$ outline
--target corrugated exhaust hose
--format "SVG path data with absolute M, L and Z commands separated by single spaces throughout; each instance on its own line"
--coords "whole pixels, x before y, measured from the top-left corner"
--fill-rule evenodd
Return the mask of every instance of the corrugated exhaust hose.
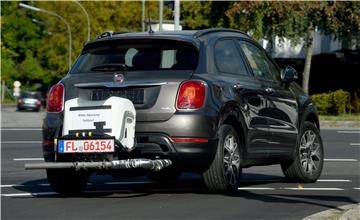
M 159 171 L 171 165 L 172 161 L 168 159 L 157 159 L 153 160 L 149 159 L 127 159 L 125 160 L 119 160 L 99 162 L 53 162 L 31 163 L 25 164 L 25 169 L 67 169 L 73 168 L 78 170 L 81 169 L 127 169 L 142 168 L 152 170 Z

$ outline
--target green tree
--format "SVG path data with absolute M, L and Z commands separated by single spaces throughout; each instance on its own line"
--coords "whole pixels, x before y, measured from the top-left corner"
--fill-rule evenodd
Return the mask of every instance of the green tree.
M 210 19 L 209 19 L 211 12 L 211 2 L 207 1 L 183 1 L 185 2 L 181 2 L 180 8 L 181 12 L 181 19 L 183 27 L 183 29 L 199 29 L 206 28 L 210 27 Z
M 38 72 L 31 72 L 27 71 L 23 68 L 19 68 L 22 62 L 29 63 L 25 60 L 36 60 L 38 48 L 41 43 L 42 33 L 41 27 L 33 23 L 31 19 L 34 18 L 29 12 L 18 9 L 18 2 L 1 2 L 1 24 L 2 28 L 1 35 L 1 78 L 7 82 L 7 85 L 11 85 L 14 80 L 31 81 L 36 78 L 37 81 L 44 82 L 43 77 L 38 75 L 44 73 L 42 66 L 38 65 L 36 69 Z
M 229 27 L 229 18 L 224 14 L 229 8 L 232 4 L 232 2 L 222 1 L 183 1 L 180 6 L 181 12 L 181 20 L 183 24 L 183 29 L 189 30 L 190 29 L 198 29 L 196 30 L 207 28 L 213 28 L 217 27 L 219 28 L 223 27 L 224 28 Z
M 87 1 L 80 2 L 89 14 L 91 26 L 91 39 L 106 31 L 141 31 L 141 2 L 117 1 L 104 1 L 102 2 Z M 40 50 L 41 57 L 47 57 L 48 61 L 47 65 L 49 70 L 49 74 L 53 77 L 60 77 L 65 75 L 68 70 L 68 35 L 66 27 L 63 22 L 56 17 L 34 12 L 38 18 L 47 24 L 47 30 L 53 34 L 43 38 L 43 44 Z M 73 42 L 72 43 L 72 63 L 75 59 L 80 54 L 83 47 L 86 42 L 86 22 L 85 17 L 79 6 L 75 3 L 71 1 L 63 2 L 40 2 L 35 2 L 35 6 L 46 10 L 55 12 L 63 17 L 70 23 Z M 146 3 L 146 14 L 150 13 L 152 19 L 158 19 L 158 11 L 159 3 L 154 1 Z M 164 15 L 170 14 L 170 11 L 165 9 Z
M 276 36 L 290 39 L 294 45 L 301 41 L 304 43 L 305 53 L 305 64 L 303 74 L 303 81 L 302 86 L 306 93 L 308 93 L 310 73 L 314 34 L 316 28 L 327 34 L 332 34 L 336 37 L 342 39 L 348 38 L 352 36 L 358 36 L 360 29 L 360 12 L 359 8 L 360 4 L 357 2 L 282 2 L 239 2 L 234 4 L 227 12 L 230 22 L 230 27 L 241 29 L 250 33 L 257 39 L 264 38 L 271 41 Z

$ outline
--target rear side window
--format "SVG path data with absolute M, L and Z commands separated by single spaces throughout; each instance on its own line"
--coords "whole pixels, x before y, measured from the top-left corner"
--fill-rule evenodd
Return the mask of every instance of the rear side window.
M 222 40 L 218 42 L 217 42 L 214 49 L 215 61 L 217 67 L 220 72 L 232 74 L 239 74 L 246 75 L 247 73 L 244 63 L 233 41 L 234 40 Z
M 152 40 L 122 41 L 118 41 L 111 41 L 94 46 L 91 48 L 84 51 L 75 64 L 71 72 L 72 73 L 85 73 L 111 71 L 124 70 L 129 71 L 174 70 L 193 70 L 197 67 L 198 59 L 198 50 L 192 45 L 177 41 L 163 40 Z
M 280 80 L 280 74 L 279 72 L 273 63 L 269 60 L 264 51 L 253 45 L 248 43 L 238 41 L 238 42 L 246 57 L 253 72 L 254 76 L 270 80 L 277 81 L 275 80 Z

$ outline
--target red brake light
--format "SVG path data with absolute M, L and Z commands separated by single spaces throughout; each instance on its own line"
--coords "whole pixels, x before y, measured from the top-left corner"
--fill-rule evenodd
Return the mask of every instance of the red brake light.
M 59 83 L 51 87 L 51 88 L 48 95 L 47 104 L 47 111 L 50 112 L 60 112 L 63 110 L 64 92 L 64 87 L 63 85 Z
M 202 107 L 204 103 L 205 99 L 205 87 L 206 87 L 204 82 L 191 80 L 192 81 L 186 81 L 182 83 L 179 89 L 177 100 L 177 108 L 180 109 L 198 109 Z

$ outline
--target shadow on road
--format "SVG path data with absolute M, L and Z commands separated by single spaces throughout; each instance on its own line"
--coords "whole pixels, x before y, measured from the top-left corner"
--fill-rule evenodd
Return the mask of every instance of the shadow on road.
M 77 196 L 71 198 L 116 198 L 123 199 L 127 198 L 146 197 L 158 194 L 185 194 L 216 195 L 206 190 L 203 182 L 199 175 L 184 176 L 175 182 L 161 184 L 147 181 L 146 177 L 131 179 L 113 179 L 118 184 L 104 184 L 104 181 L 100 179 L 88 185 L 84 192 Z M 280 193 L 269 193 L 269 191 L 246 191 L 242 190 L 229 194 L 218 194 L 218 196 L 226 196 L 248 200 L 254 200 L 266 203 L 305 204 L 328 208 L 338 209 L 336 205 L 332 205 L 340 202 L 345 203 L 358 203 L 350 197 L 338 195 L 315 194 L 316 192 L 308 192 L 305 195 L 304 191 L 283 191 Z M 23 183 L 21 186 L 14 186 L 17 190 L 33 194 L 32 197 L 21 197 L 22 199 L 27 198 L 64 198 L 60 195 L 56 194 L 41 194 L 41 192 L 52 192 L 51 188 L 48 184 L 47 179 L 39 179 Z M 281 183 L 286 182 L 284 178 L 274 176 L 258 174 L 245 174 L 243 178 L 242 187 L 247 186 L 251 186 L 270 183 Z
M 241 197 L 245 199 L 252 200 L 261 201 L 265 203 L 275 203 L 284 204 L 282 203 L 291 204 L 304 204 L 322 207 L 344 211 L 335 205 L 328 204 L 334 202 L 338 203 L 340 202 L 343 203 L 348 203 L 352 204 L 358 202 L 346 196 L 328 195 L 302 195 L 298 192 L 290 192 L 279 194 L 274 194 L 256 193 L 249 191 L 240 191 L 228 196 L 237 197 Z

